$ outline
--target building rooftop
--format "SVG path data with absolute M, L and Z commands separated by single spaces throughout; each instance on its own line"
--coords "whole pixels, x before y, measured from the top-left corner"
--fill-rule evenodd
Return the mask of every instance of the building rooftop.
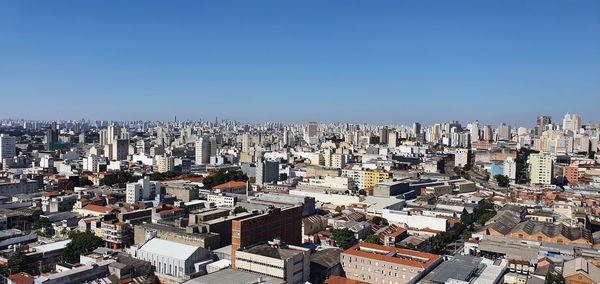
M 285 283 L 285 280 L 250 272 L 239 270 L 225 269 L 212 273 L 196 278 L 195 278 L 183 283 L 186 284 L 205 284 L 224 283 L 253 284 L 258 283 L 259 278 L 261 284 L 281 284 Z
M 370 243 L 360 242 L 342 253 L 346 254 L 379 260 L 393 263 L 421 268 L 426 268 L 434 264 L 441 256 L 433 254 L 413 250 L 394 248 Z
M 176 259 L 186 260 L 197 251 L 199 247 L 188 245 L 178 243 L 158 238 L 153 238 L 144 244 L 139 250 L 142 251 L 165 256 Z
M 310 258 L 311 263 L 315 263 L 325 268 L 332 268 L 340 263 L 340 254 L 344 251 L 338 248 L 328 248 L 316 252 L 311 255 Z

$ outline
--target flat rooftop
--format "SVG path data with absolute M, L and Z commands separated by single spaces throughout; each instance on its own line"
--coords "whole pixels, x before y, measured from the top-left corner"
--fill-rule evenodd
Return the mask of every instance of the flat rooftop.
M 183 283 L 186 284 L 203 284 L 226 283 L 251 284 L 258 283 L 258 279 L 261 278 L 261 284 L 281 284 L 286 282 L 282 279 L 281 279 L 264 275 L 240 270 L 226 269 L 219 271 L 196 278 L 195 278 Z

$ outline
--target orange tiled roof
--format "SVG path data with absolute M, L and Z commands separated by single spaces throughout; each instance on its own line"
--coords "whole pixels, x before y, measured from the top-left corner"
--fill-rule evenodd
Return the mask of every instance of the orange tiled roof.
M 212 189 L 224 189 L 235 188 L 246 187 L 246 182 L 240 181 L 231 181 L 213 187 Z
M 34 277 L 28 274 L 23 272 L 18 272 L 20 273 L 13 274 L 7 277 L 14 283 L 19 284 L 33 284 L 34 282 Z
M 94 204 L 90 204 L 85 206 L 81 209 L 92 211 L 103 213 L 107 213 L 113 210 L 109 207 L 94 205 Z
M 360 242 L 342 253 L 366 258 L 375 259 L 382 261 L 420 268 L 426 268 L 430 266 L 440 258 L 440 255 L 433 254 L 412 250 L 389 247 L 370 243 Z M 421 262 L 414 260 L 390 256 L 359 250 L 361 247 L 364 248 L 379 250 L 386 252 L 395 252 L 399 254 L 415 257 L 426 259 L 426 262 Z
M 358 281 L 360 280 L 354 280 L 342 277 L 340 276 L 332 275 L 327 279 L 325 280 L 324 284 L 368 284 L 368 282 Z

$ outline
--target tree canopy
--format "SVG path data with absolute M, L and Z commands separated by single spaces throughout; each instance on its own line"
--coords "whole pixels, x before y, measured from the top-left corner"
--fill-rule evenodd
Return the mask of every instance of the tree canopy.
M 69 262 L 73 262 L 78 261 L 80 255 L 83 253 L 89 252 L 103 245 L 104 241 L 100 238 L 89 232 L 74 232 L 76 231 L 70 233 L 69 237 L 71 241 L 65 248 L 62 255 L 65 261 Z
M 209 189 L 217 185 L 225 183 L 231 181 L 247 181 L 248 179 L 247 175 L 240 170 L 234 169 L 220 169 L 212 175 L 210 175 L 202 180 L 205 189 Z
M 336 246 L 337 246 L 345 250 L 357 243 L 357 241 L 355 237 L 353 232 L 346 228 L 342 228 L 344 229 L 335 229 L 334 228 L 332 237 L 335 242 Z
M 381 244 L 380 238 L 376 235 L 369 235 L 365 238 L 364 242 L 375 244 Z
M 494 178 L 496 181 L 498 185 L 498 186 L 503 187 L 508 187 L 510 183 L 510 181 L 508 177 L 504 175 L 495 175 Z

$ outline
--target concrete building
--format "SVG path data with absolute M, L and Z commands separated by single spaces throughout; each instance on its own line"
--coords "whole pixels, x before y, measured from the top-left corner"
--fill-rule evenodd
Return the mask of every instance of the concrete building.
M 11 159 L 15 157 L 16 155 L 16 138 L 6 134 L 0 134 L 0 164 L 4 164 L 3 160 L 6 159 Z
M 129 140 L 127 139 L 116 139 L 112 144 L 112 160 L 122 161 L 128 159 L 129 147 Z
M 126 186 L 126 203 L 133 204 L 139 201 L 145 200 L 149 200 L 153 199 L 156 194 L 160 192 L 162 186 L 160 182 L 154 181 L 150 181 L 150 178 L 147 176 L 135 183 L 128 183 Z
M 215 206 L 220 207 L 229 207 L 233 208 L 236 204 L 237 200 L 237 197 L 233 196 L 229 196 L 222 194 L 208 194 L 207 197 L 207 201 L 214 204 Z
M 232 221 L 232 258 L 234 258 L 237 251 L 241 248 L 254 244 L 278 238 L 285 243 L 293 245 L 299 245 L 302 240 L 301 232 L 302 224 L 302 218 L 303 206 L 295 206 L 282 209 L 278 208 L 274 208 L 270 209 L 265 213 L 261 215 L 251 216 L 247 218 Z
M 172 278 L 186 280 L 201 272 L 195 264 L 208 260 L 210 256 L 210 251 L 199 247 L 183 244 L 157 238 L 153 238 L 145 243 L 143 246 L 136 251 L 134 257 L 138 259 L 150 262 L 156 268 L 156 272 L 160 276 L 167 276 L 167 279 Z
M 455 153 L 455 166 L 458 167 L 463 167 L 466 165 L 471 164 L 471 153 L 470 149 L 457 149 Z
M 210 157 L 216 155 L 216 150 L 217 146 L 216 139 L 213 137 L 203 136 L 196 141 L 195 146 L 195 164 L 200 165 L 207 165 L 210 161 Z
M 256 179 L 255 184 L 261 186 L 262 186 L 266 183 L 270 183 L 279 179 L 279 162 L 268 161 L 263 159 L 257 162 L 256 171 Z
M 156 159 L 156 164 L 157 166 L 156 171 L 160 173 L 171 172 L 175 169 L 174 168 L 175 160 L 173 156 L 168 156 L 165 154 L 161 155 L 163 156 L 157 156 Z
M 361 242 L 348 249 L 341 254 L 341 263 L 347 278 L 352 280 L 363 281 L 370 283 L 392 283 L 396 284 L 411 283 L 415 283 L 442 262 L 442 258 L 438 255 L 411 250 L 395 248 L 380 245 Z
M 507 176 L 511 181 L 514 181 L 516 178 L 516 174 L 517 170 L 516 167 L 516 163 L 512 157 L 507 157 L 503 164 L 504 168 L 504 170 L 503 175 Z
M 529 155 L 530 173 L 530 183 L 537 185 L 550 185 L 552 181 L 553 169 L 553 163 L 551 155 L 540 153 L 535 153 Z
M 387 182 L 381 182 L 376 184 L 373 188 L 373 196 L 378 197 L 389 197 L 407 194 L 412 191 L 409 186 L 409 182 L 393 181 Z M 416 198 L 416 192 L 414 196 Z
M 265 244 L 260 244 L 236 251 L 234 260 L 236 269 L 254 272 L 282 279 L 287 283 L 304 283 L 308 281 L 310 276 L 310 249 L 284 244 L 280 240 L 276 239 Z

